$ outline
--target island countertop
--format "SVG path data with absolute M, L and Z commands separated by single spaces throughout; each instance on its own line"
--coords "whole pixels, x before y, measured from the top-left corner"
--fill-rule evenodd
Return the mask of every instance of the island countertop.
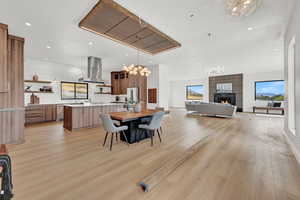
M 118 106 L 122 105 L 120 106 L 126 105 L 123 103 L 86 103 L 82 104 L 65 104 L 64 106 L 77 108 L 78 107 L 92 107 L 107 106 Z
M 101 125 L 100 116 L 101 113 L 107 114 L 111 112 L 119 112 L 126 111 L 126 110 L 123 103 L 119 104 L 115 103 L 106 103 L 102 104 L 75 104 L 77 105 L 68 104 L 64 106 L 64 128 L 71 131 L 78 129 L 85 128 L 92 128 L 97 127 Z

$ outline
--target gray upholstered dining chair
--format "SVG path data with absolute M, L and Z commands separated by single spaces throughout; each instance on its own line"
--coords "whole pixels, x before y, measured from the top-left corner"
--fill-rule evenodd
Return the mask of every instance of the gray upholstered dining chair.
M 160 142 L 162 142 L 161 137 L 159 130 L 160 128 L 161 130 L 161 125 L 163 118 L 163 117 L 165 113 L 163 112 L 158 112 L 154 114 L 150 123 L 151 124 L 140 124 L 138 127 L 143 130 L 149 131 L 150 132 L 151 142 L 151 146 L 153 146 L 153 136 L 155 131 L 157 131 L 159 138 Z
M 128 129 L 128 127 L 126 126 L 116 126 L 115 123 L 116 121 L 111 119 L 110 115 L 106 114 L 100 114 L 100 119 L 102 120 L 102 124 L 106 132 L 105 140 L 104 141 L 103 145 L 104 147 L 109 133 L 111 134 L 111 137 L 110 150 L 112 150 L 112 146 L 113 142 L 114 134 L 116 134 L 116 138 L 118 138 L 117 135 L 122 133 L 126 141 L 128 146 L 129 146 L 129 144 L 126 135 L 124 131 Z

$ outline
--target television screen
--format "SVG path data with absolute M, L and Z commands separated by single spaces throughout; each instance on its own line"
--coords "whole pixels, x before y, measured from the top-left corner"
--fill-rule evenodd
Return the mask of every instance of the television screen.
M 285 85 L 285 84 L 283 80 L 278 80 L 280 81 L 275 80 L 277 81 L 263 81 L 255 82 L 255 94 L 256 100 L 273 101 L 284 101 Z
M 204 86 L 202 85 L 190 85 L 186 86 L 186 99 L 189 100 L 203 100 L 204 92 Z

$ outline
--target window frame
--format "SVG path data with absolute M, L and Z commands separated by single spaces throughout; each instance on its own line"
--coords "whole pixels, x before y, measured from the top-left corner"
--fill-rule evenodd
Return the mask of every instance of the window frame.
M 204 85 L 202 84 L 196 84 L 194 85 L 186 85 L 186 100 L 190 100 L 191 102 L 191 100 L 200 101 L 204 99 L 204 91 L 203 94 L 202 99 L 189 99 L 188 96 L 189 96 L 188 93 L 188 88 L 194 86 L 202 86 L 204 90 Z
M 278 82 L 283 81 L 285 84 L 285 81 L 283 80 L 268 80 L 266 81 L 255 81 L 254 85 L 255 83 L 254 93 L 255 99 L 253 100 L 258 101 L 272 101 L 270 100 L 263 100 L 257 99 L 257 92 L 256 91 L 257 87 L 257 83 L 268 82 Z M 283 100 L 279 102 L 284 102 L 284 100 Z

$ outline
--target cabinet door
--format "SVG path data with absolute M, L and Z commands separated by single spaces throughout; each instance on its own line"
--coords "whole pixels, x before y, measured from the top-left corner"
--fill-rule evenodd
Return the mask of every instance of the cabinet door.
M 72 128 L 75 129 L 82 128 L 84 124 L 83 121 L 84 117 L 83 119 L 84 116 L 83 115 L 84 112 L 83 108 L 79 107 L 77 108 L 73 107 L 72 110 Z
M 45 105 L 44 108 L 44 120 L 47 121 L 53 121 L 54 115 L 54 110 L 52 105 Z
M 112 92 L 113 95 L 116 95 L 120 94 L 120 85 L 119 72 L 112 72 L 111 75 Z
M 120 73 L 120 77 L 119 75 L 120 81 L 120 94 L 124 95 L 127 94 L 127 89 L 129 85 L 128 82 L 129 84 L 129 74 L 127 72 L 123 71 L 121 72 Z
M 8 33 L 7 26 L 3 24 L 0 24 L 0 93 L 7 92 L 8 92 L 8 70 L 7 61 L 8 53 L 7 55 L 8 48 L 7 44 L 8 40 Z M 1 95 L 0 97 L 1 99 Z
M 56 120 L 59 121 L 63 120 L 64 118 L 64 106 L 62 105 L 57 105 Z

